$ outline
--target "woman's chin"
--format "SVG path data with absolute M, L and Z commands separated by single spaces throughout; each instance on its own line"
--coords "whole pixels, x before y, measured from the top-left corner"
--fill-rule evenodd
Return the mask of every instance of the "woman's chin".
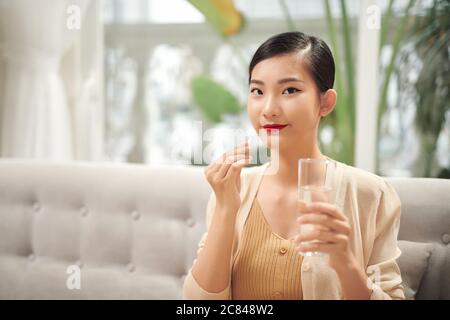
M 259 133 L 260 140 L 261 140 L 266 148 L 271 150 L 271 154 L 273 154 L 279 150 L 289 146 L 288 135 L 287 135 L 281 131 L 274 131 L 270 133 L 269 133 L 265 130 L 261 130 Z
M 262 140 L 265 146 L 273 152 L 277 150 L 281 149 L 285 146 L 288 145 L 286 139 L 286 137 L 280 136 L 275 137 L 269 136 L 267 136 Z

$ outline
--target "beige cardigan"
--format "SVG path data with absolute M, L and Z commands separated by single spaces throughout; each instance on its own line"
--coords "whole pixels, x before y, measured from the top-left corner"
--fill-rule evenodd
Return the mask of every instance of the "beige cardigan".
M 404 299 L 404 294 L 400 272 L 396 259 L 402 254 L 397 244 L 401 209 L 399 197 L 393 187 L 380 177 L 365 171 L 338 162 L 337 171 L 337 183 L 336 204 L 347 216 L 352 227 L 352 233 L 350 238 L 352 250 L 357 260 L 372 281 L 372 290 L 371 299 Z M 304 257 L 301 272 L 303 296 L 304 300 L 319 299 L 343 299 L 340 282 L 336 273 L 323 258 L 311 257 Z M 239 248 L 239 243 L 243 228 L 262 177 L 270 162 L 260 166 L 243 168 L 241 172 L 241 206 L 237 214 L 233 247 L 233 256 L 230 267 L 230 273 Z M 191 268 L 186 276 L 183 287 L 183 299 L 231 299 L 231 273 L 228 287 L 217 293 L 209 292 L 201 288 L 193 276 Z M 215 196 L 212 192 L 207 205 L 206 214 L 207 230 L 210 226 L 215 206 Z M 202 250 L 207 234 L 206 230 L 199 243 L 197 254 Z

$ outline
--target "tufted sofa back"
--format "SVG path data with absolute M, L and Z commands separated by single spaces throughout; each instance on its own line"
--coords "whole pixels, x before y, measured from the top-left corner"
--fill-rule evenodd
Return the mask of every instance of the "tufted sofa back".
M 183 280 L 195 257 L 198 240 L 205 229 L 205 213 L 207 200 L 211 190 L 204 177 L 202 167 L 168 166 L 151 166 L 132 164 L 33 161 L 3 158 L 0 162 L 0 299 L 180 299 Z M 450 194 L 450 181 L 431 179 L 388 179 L 399 192 L 403 208 L 399 239 L 403 254 L 400 266 L 407 276 L 409 294 L 418 298 L 450 299 L 450 207 L 448 198 Z M 80 274 L 80 288 L 74 287 L 74 276 Z
M 205 209 L 210 190 L 200 168 L 172 167 L 152 167 L 144 165 L 76 162 L 66 163 L 0 159 L 0 299 L 32 298 L 55 299 L 180 299 L 184 277 L 192 263 L 200 235 L 205 229 Z M 78 270 L 71 265 L 79 266 L 80 289 L 68 289 L 67 280 L 73 281 Z
M 423 178 L 388 178 L 387 180 L 393 185 L 399 195 L 402 205 L 402 213 L 399 236 L 399 246 L 402 252 L 399 262 L 403 279 L 406 284 L 406 293 L 407 297 L 414 294 L 416 299 L 450 299 L 450 180 Z M 413 289 L 409 293 L 408 289 Z

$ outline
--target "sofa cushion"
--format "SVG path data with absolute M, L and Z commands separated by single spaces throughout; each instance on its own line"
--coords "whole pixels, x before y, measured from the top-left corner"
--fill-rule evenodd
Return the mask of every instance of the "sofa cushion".
M 410 241 L 399 240 L 398 245 L 402 252 L 401 256 L 399 257 L 398 262 L 401 272 L 406 299 L 411 300 L 415 299 L 415 296 L 420 286 L 423 277 L 427 269 L 433 246 L 431 243 L 412 242 Z

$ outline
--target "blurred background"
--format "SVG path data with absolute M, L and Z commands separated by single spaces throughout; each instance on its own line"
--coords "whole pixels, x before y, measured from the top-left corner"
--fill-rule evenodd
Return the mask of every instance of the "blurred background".
M 406 176 L 450 178 L 450 0 L 222 0 L 0 0 L 0 158 L 28 158 L 71 161 L 102 161 L 176 165 L 208 165 L 206 159 L 194 155 L 212 149 L 211 159 L 233 146 L 233 134 L 237 130 L 258 140 L 246 113 L 248 85 L 248 64 L 257 47 L 270 36 L 281 32 L 297 30 L 323 38 L 332 48 L 337 67 L 335 88 L 339 96 L 336 110 L 322 121 L 319 137 L 322 152 L 335 159 L 386 176 Z

